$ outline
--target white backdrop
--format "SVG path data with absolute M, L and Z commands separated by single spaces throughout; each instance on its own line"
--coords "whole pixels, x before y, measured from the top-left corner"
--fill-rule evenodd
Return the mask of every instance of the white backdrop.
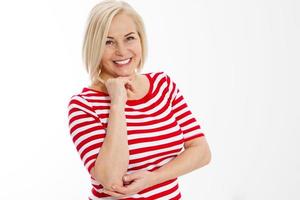
M 190 200 L 300 200 L 299 186 L 300 182 L 299 137 L 300 107 L 300 69 L 300 4 L 298 0 L 188 0 L 184 1 L 164 0 L 130 0 L 129 2 L 144 17 L 149 43 L 149 56 L 143 72 L 165 71 L 176 81 L 187 101 L 189 106 L 204 130 L 212 151 L 212 159 L 211 164 L 179 178 L 183 199 Z M 99 1 L 75 0 L 17 0 L 13 1 L 1 1 L 0 6 L 0 77 L 1 100 L 0 130 L 1 137 L 0 154 L 1 158 L 0 173 L 0 199 L 10 199 L 51 200 L 55 199 L 78 200 L 87 199 L 90 188 L 89 177 L 82 164 L 69 135 L 67 123 L 67 104 L 71 96 L 89 84 L 88 76 L 84 69 L 81 58 L 81 48 L 85 24 L 89 10 Z

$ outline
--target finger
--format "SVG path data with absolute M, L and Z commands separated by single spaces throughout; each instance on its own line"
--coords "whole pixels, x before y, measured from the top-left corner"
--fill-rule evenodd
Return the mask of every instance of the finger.
M 109 190 L 103 189 L 103 193 L 107 194 L 114 197 L 121 198 L 119 197 L 123 197 L 126 195 L 115 192 Z
M 113 188 L 116 192 L 121 193 L 125 195 L 135 194 L 133 193 L 136 191 L 131 188 L 128 189 L 127 186 L 125 187 L 120 186 L 116 185 L 114 186 L 113 187 Z
M 123 181 L 123 183 L 125 186 L 130 184 L 132 182 L 130 181 Z
M 123 180 L 126 181 L 132 181 L 136 179 L 140 178 L 140 176 L 138 172 L 130 174 L 128 174 L 123 176 Z
M 127 83 L 129 82 L 125 83 L 125 88 L 133 92 L 134 92 L 134 89 L 132 85 L 130 84 L 132 83 Z

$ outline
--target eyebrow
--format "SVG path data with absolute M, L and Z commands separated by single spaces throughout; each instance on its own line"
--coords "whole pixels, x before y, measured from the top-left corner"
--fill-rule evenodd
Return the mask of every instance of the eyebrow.
M 123 37 L 126 37 L 132 34 L 136 34 L 133 32 L 131 32 L 127 34 Z M 109 36 L 106 38 L 113 39 L 115 39 L 113 37 Z

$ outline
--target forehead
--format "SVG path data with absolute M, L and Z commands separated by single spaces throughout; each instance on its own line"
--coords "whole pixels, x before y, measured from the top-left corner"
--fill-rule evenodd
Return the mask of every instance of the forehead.
M 137 32 L 135 23 L 134 22 L 132 18 L 127 14 L 122 13 L 115 16 L 112 21 L 109 29 L 108 36 L 115 37 L 125 37 L 123 36 L 131 32 Z

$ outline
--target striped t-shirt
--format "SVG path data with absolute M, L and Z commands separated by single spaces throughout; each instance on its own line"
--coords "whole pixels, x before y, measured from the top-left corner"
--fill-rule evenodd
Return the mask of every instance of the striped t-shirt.
M 146 170 L 153 171 L 167 163 L 173 159 L 184 150 L 184 142 L 195 138 L 204 136 L 198 123 L 189 109 L 180 91 L 173 80 L 164 72 L 154 72 L 143 74 L 149 79 L 150 85 L 148 93 L 142 98 L 135 100 L 127 100 L 125 107 L 129 152 L 129 164 L 127 173 L 130 174 L 140 170 Z M 84 87 L 80 93 L 72 96 L 68 106 L 69 127 L 72 140 L 83 163 L 90 175 L 92 187 L 89 199 L 115 199 L 102 192 L 102 185 L 97 182 L 91 175 L 91 170 L 94 165 L 100 149 L 105 138 L 110 106 L 110 98 L 107 93 Z M 177 178 L 166 181 L 145 189 L 130 197 L 125 199 L 145 199 L 149 200 L 160 199 L 181 199 L 181 195 L 178 184 Z

